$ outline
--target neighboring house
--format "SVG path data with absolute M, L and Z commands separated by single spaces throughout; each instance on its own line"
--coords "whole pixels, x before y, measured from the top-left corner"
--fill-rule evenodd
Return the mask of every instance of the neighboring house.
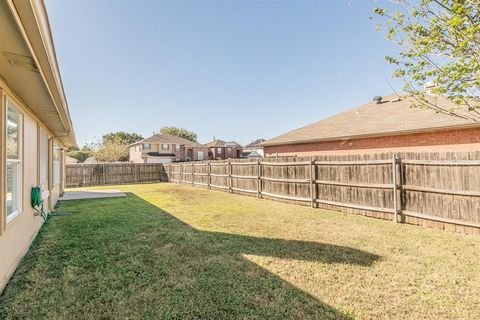
M 255 140 L 243 147 L 243 152 L 256 152 L 252 154 L 253 157 L 255 154 L 261 155 L 259 156 L 263 158 L 264 154 L 263 146 L 260 145 L 267 140 L 264 139 L 258 139 L 256 140 Z
M 226 141 L 215 139 L 214 138 L 211 142 L 207 143 L 209 159 L 227 159 L 231 158 L 234 159 L 242 157 L 243 147 L 234 141 Z
M 208 148 L 204 145 L 176 136 L 156 134 L 155 135 L 137 142 L 129 146 L 129 154 L 131 162 L 140 163 L 169 163 L 177 161 L 193 161 L 208 160 Z
M 12 0 L 0 2 L 0 144 L 0 230 L 0 293 L 43 224 L 43 220 L 31 206 L 31 189 L 35 186 L 41 187 L 45 211 L 52 211 L 64 187 L 64 149 L 76 146 L 71 119 L 63 89 L 51 34 L 43 1 L 39 0 Z
M 437 113 L 430 109 L 422 108 L 412 108 L 413 100 L 407 97 L 400 98 L 396 95 L 390 95 L 378 101 L 374 101 L 279 136 L 262 143 L 266 156 L 308 156 L 330 154 L 353 154 L 392 151 L 443 151 L 456 150 L 461 151 L 480 150 L 480 123 L 468 118 L 476 115 L 463 110 L 458 110 L 459 117 L 441 113 Z M 455 107 L 447 98 L 440 96 L 428 96 L 429 101 L 434 104 L 446 108 Z
M 263 156 L 258 153 L 259 152 L 253 151 L 244 151 L 243 153 L 242 151 L 241 157 L 244 158 L 260 158 Z
M 97 160 L 93 157 L 88 157 L 84 162 L 84 164 L 97 164 L 101 162 Z
M 79 162 L 78 160 L 74 158 L 69 156 L 65 156 L 65 164 L 75 164 Z

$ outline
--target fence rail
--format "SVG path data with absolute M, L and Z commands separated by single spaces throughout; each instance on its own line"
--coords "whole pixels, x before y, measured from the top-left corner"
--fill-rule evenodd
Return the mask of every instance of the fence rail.
M 74 187 L 93 186 L 119 184 L 128 184 L 167 181 L 167 177 L 164 168 L 162 164 L 148 164 L 126 163 L 101 163 L 97 164 L 70 164 L 66 165 L 66 188 Z
M 191 163 L 159 164 L 145 164 L 67 165 L 67 186 L 170 181 L 241 194 L 358 214 L 400 222 L 471 233 L 480 233 L 480 153 L 471 154 L 455 153 L 445 154 L 421 153 L 407 153 L 395 155 L 387 153 L 364 156 L 325 156 L 308 159 L 302 158 L 265 158 L 260 161 L 242 160 L 207 161 Z

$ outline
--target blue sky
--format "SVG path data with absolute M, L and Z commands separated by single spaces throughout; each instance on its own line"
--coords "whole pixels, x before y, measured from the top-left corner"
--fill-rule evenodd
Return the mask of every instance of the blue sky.
M 384 61 L 384 55 L 395 53 L 396 47 L 376 33 L 373 23 L 368 19 L 377 3 L 372 0 L 333 1 L 281 0 L 156 0 L 145 1 L 121 0 L 45 0 L 49 17 L 64 85 L 79 145 L 100 138 L 104 133 L 121 130 L 149 136 L 163 126 L 180 126 L 197 132 L 200 142 L 207 142 L 214 136 L 221 139 L 235 140 L 243 144 L 257 138 L 270 138 L 372 100 L 372 96 L 389 94 L 391 90 L 383 74 L 390 78 L 392 68 Z M 400 89 L 401 83 L 391 80 L 396 89 Z

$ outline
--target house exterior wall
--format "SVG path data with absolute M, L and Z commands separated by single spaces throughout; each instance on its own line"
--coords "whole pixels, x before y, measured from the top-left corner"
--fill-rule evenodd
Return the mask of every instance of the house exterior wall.
M 209 152 L 213 155 L 213 159 L 226 159 L 230 158 L 235 159 L 235 158 L 239 158 L 241 157 L 237 156 L 238 152 L 241 154 L 243 150 L 243 147 L 239 145 L 235 146 L 237 147 L 232 147 L 230 153 L 228 147 L 211 147 L 209 148 Z M 218 148 L 222 150 L 219 154 L 217 151 Z
M 43 219 L 36 215 L 30 203 L 31 195 L 31 188 L 40 184 L 40 170 L 39 139 L 40 129 L 46 132 L 49 140 L 48 147 L 48 185 L 50 196 L 45 202 L 44 207 L 46 211 L 50 211 L 57 202 L 59 194 L 63 192 L 64 180 L 64 171 L 65 157 L 64 152 L 60 152 L 60 183 L 53 184 L 53 145 L 63 146 L 57 141 L 43 123 L 13 94 L 5 84 L 0 81 L 0 129 L 1 134 L 0 181 L 2 181 L 0 188 L 0 287 L 1 292 L 21 259 L 35 237 L 43 223 Z M 19 214 L 7 223 L 6 196 L 6 114 L 7 98 L 14 107 L 20 111 L 22 120 L 20 128 L 23 134 L 20 139 L 22 143 L 21 154 L 21 162 L 20 199 L 22 207 Z
M 331 154 L 347 154 L 370 153 L 386 151 L 439 151 L 471 151 L 480 150 L 480 127 L 450 130 L 446 130 L 407 134 L 355 139 L 294 144 L 271 146 L 264 146 L 265 155 L 268 157 L 277 156 L 309 156 Z
M 155 157 L 147 156 L 144 161 L 146 162 L 144 163 L 165 163 L 163 164 L 171 163 L 172 161 L 172 157 Z
M 210 146 L 209 151 L 214 159 L 225 159 L 225 147 L 211 147 Z M 221 152 L 218 152 L 219 151 Z
M 143 150 L 143 144 L 139 144 L 130 146 L 129 150 L 130 162 L 139 163 L 169 163 L 173 161 L 185 161 L 189 160 L 198 161 L 198 153 L 199 151 L 204 153 L 204 160 L 208 159 L 208 147 L 186 147 L 181 144 L 180 151 L 176 151 L 176 144 L 169 144 L 168 150 L 161 150 L 161 143 L 151 143 L 151 150 Z M 167 154 L 175 154 L 175 157 L 156 157 L 153 156 L 149 157 L 144 155 L 148 152 L 155 152 Z M 194 158 L 189 159 L 187 154 L 187 150 L 193 150 L 192 154 Z M 154 159 L 158 158 L 158 162 Z
M 195 161 L 204 160 L 208 160 L 208 147 L 193 147 L 193 160 Z M 203 158 L 201 159 L 200 160 L 198 152 L 199 153 L 200 151 L 203 155 Z
M 130 162 L 139 163 L 145 163 L 145 161 L 142 157 L 142 149 L 141 145 L 134 145 L 129 148 L 129 160 Z
M 241 158 L 241 154 L 243 151 L 243 147 L 239 145 L 238 145 L 234 148 L 233 149 L 233 154 L 232 158 L 237 159 L 237 158 Z
M 225 158 L 228 159 L 235 159 L 240 158 L 243 151 L 243 147 L 238 145 L 233 148 L 225 147 Z
M 235 158 L 236 153 L 236 149 L 238 148 L 227 147 L 223 148 L 225 149 L 225 158 L 231 158 L 229 159 Z
M 175 154 L 174 160 L 177 161 L 186 161 L 187 157 L 185 146 L 181 146 L 180 149 L 180 151 L 175 151 L 175 144 L 170 144 L 169 147 L 169 152 Z
M 150 151 L 153 152 L 159 152 L 159 144 L 150 144 Z

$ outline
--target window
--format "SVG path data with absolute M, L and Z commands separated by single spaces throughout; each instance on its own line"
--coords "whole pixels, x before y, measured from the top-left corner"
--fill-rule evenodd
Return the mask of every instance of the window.
M 169 150 L 169 145 L 167 144 L 162 144 L 161 147 L 162 150 Z
M 217 154 L 221 154 L 222 149 L 221 148 L 217 148 Z
M 58 145 L 54 145 L 53 148 L 53 158 L 52 156 L 53 164 L 53 185 L 56 185 L 60 183 L 60 149 Z
M 41 129 L 40 128 L 39 141 L 39 184 L 47 187 L 48 190 L 48 149 L 49 151 L 48 142 L 48 136 L 46 132 Z
M 230 146 L 228 149 L 228 154 L 231 154 L 232 153 L 232 149 Z
M 6 182 L 7 187 L 6 192 L 7 222 L 9 222 L 21 212 L 22 194 L 21 196 L 22 188 L 22 160 L 21 162 L 22 157 L 21 153 L 22 147 L 22 137 L 21 112 L 8 102 L 7 105 L 7 124 L 6 129 L 7 159 Z
M 180 151 L 181 149 L 181 145 L 177 144 L 175 146 L 175 151 Z
M 146 150 L 151 150 L 151 144 L 143 144 L 143 149 Z

